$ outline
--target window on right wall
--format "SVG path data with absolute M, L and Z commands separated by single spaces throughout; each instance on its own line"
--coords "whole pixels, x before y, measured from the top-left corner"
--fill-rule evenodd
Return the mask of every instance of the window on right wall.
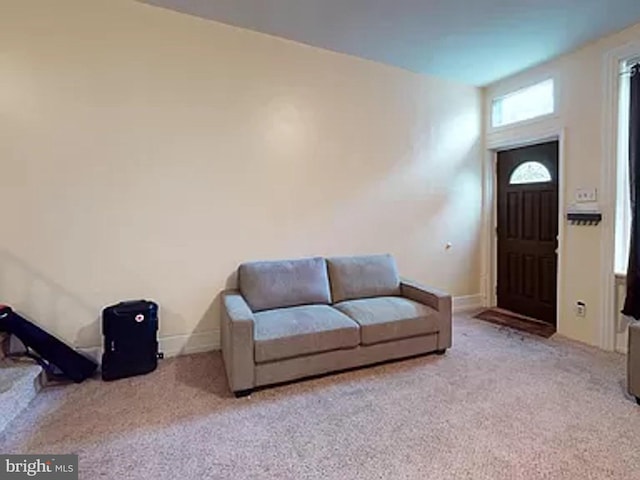
M 630 92 L 631 88 L 630 73 L 631 67 L 640 61 L 635 59 L 621 63 L 618 119 L 616 194 L 615 225 L 615 273 L 619 275 L 626 275 L 628 265 L 631 219 L 631 213 L 629 183 L 629 152 L 630 118 Z
M 543 116 L 555 113 L 555 102 L 554 79 L 549 79 L 544 81 L 494 99 L 492 103 L 491 118 L 491 124 L 493 128 L 498 128 L 537 118 Z

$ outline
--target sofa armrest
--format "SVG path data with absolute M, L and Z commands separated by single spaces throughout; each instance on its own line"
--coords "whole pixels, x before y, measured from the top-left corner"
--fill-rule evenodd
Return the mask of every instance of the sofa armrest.
M 402 279 L 401 284 L 401 295 L 406 298 L 423 304 L 432 308 L 438 312 L 440 329 L 438 335 L 438 349 L 443 350 L 452 346 L 452 302 L 451 295 L 441 291 L 428 287 L 423 286 L 410 280 Z
M 637 398 L 640 398 L 640 322 L 633 321 L 629 326 L 628 333 L 627 369 L 627 382 L 628 392 Z
M 254 318 L 253 313 L 238 290 L 228 290 L 221 293 L 221 340 L 223 357 L 229 386 L 233 392 L 248 390 L 254 387 Z

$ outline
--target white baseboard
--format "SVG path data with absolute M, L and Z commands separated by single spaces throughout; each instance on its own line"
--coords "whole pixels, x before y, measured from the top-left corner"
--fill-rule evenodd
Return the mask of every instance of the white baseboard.
M 479 294 L 474 295 L 460 296 L 453 298 L 453 313 L 459 313 L 476 310 L 484 306 L 484 300 L 483 295 Z
M 198 332 L 187 335 L 161 337 L 159 341 L 160 347 L 160 351 L 163 352 L 165 357 L 171 357 L 179 355 L 198 353 L 220 349 L 220 330 L 213 330 L 205 332 Z
M 159 350 L 163 353 L 165 357 L 173 357 L 181 355 L 205 352 L 220 349 L 220 330 L 213 330 L 204 332 L 197 332 L 190 334 L 159 337 Z M 454 313 L 458 313 L 475 310 L 481 308 L 484 304 L 484 300 L 482 294 L 453 297 L 453 309 Z M 81 347 L 77 349 L 100 364 L 101 361 L 102 351 L 102 346 L 94 346 L 92 347 Z
M 159 351 L 163 353 L 165 357 L 172 357 L 189 354 L 205 352 L 220 349 L 220 333 L 218 329 L 205 332 L 197 332 L 190 334 L 160 337 L 159 340 Z M 93 346 L 91 347 L 79 347 L 78 350 L 98 363 L 101 363 L 102 351 L 102 346 Z

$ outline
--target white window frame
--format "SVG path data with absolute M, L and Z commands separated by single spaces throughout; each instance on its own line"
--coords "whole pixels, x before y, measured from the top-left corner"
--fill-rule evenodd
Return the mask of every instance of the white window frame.
M 488 123 L 490 131 L 499 131 L 529 124 L 553 117 L 557 114 L 558 102 L 558 86 L 555 77 L 545 77 L 533 83 L 530 83 L 491 98 L 488 107 Z M 549 82 L 552 84 L 552 111 L 518 121 L 499 125 L 494 125 L 494 109 L 497 102 L 522 93 L 524 91 Z
M 640 57 L 640 40 L 635 40 L 614 47 L 603 53 L 602 76 L 603 85 L 602 120 L 602 153 L 600 198 L 604 199 L 600 206 L 603 212 L 603 222 L 601 222 L 600 248 L 601 264 L 599 273 L 600 307 L 598 317 L 598 345 L 605 350 L 615 351 L 617 337 L 623 329 L 618 296 L 616 285 L 623 281 L 625 275 L 615 275 L 615 221 L 617 213 L 616 201 L 618 189 L 617 174 L 619 153 L 618 149 L 619 115 L 620 73 L 622 63 Z
M 629 243 L 631 223 L 631 217 L 629 183 L 629 141 L 630 77 L 627 73 L 630 66 L 636 63 L 640 63 L 640 57 L 634 56 L 620 62 L 620 75 L 618 97 L 617 128 L 616 189 L 615 230 L 614 263 L 614 273 L 619 276 L 626 276 L 629 251 Z

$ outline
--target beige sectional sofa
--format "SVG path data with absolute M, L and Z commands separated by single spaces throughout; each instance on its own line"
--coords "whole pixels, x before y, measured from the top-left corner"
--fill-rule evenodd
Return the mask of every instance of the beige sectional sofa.
M 238 289 L 222 292 L 222 351 L 230 389 L 238 396 L 248 394 L 256 387 L 279 383 L 305 377 L 431 352 L 442 354 L 451 346 L 452 309 L 450 295 L 399 279 L 394 259 L 389 255 L 359 257 L 315 258 L 244 263 L 238 269 Z

